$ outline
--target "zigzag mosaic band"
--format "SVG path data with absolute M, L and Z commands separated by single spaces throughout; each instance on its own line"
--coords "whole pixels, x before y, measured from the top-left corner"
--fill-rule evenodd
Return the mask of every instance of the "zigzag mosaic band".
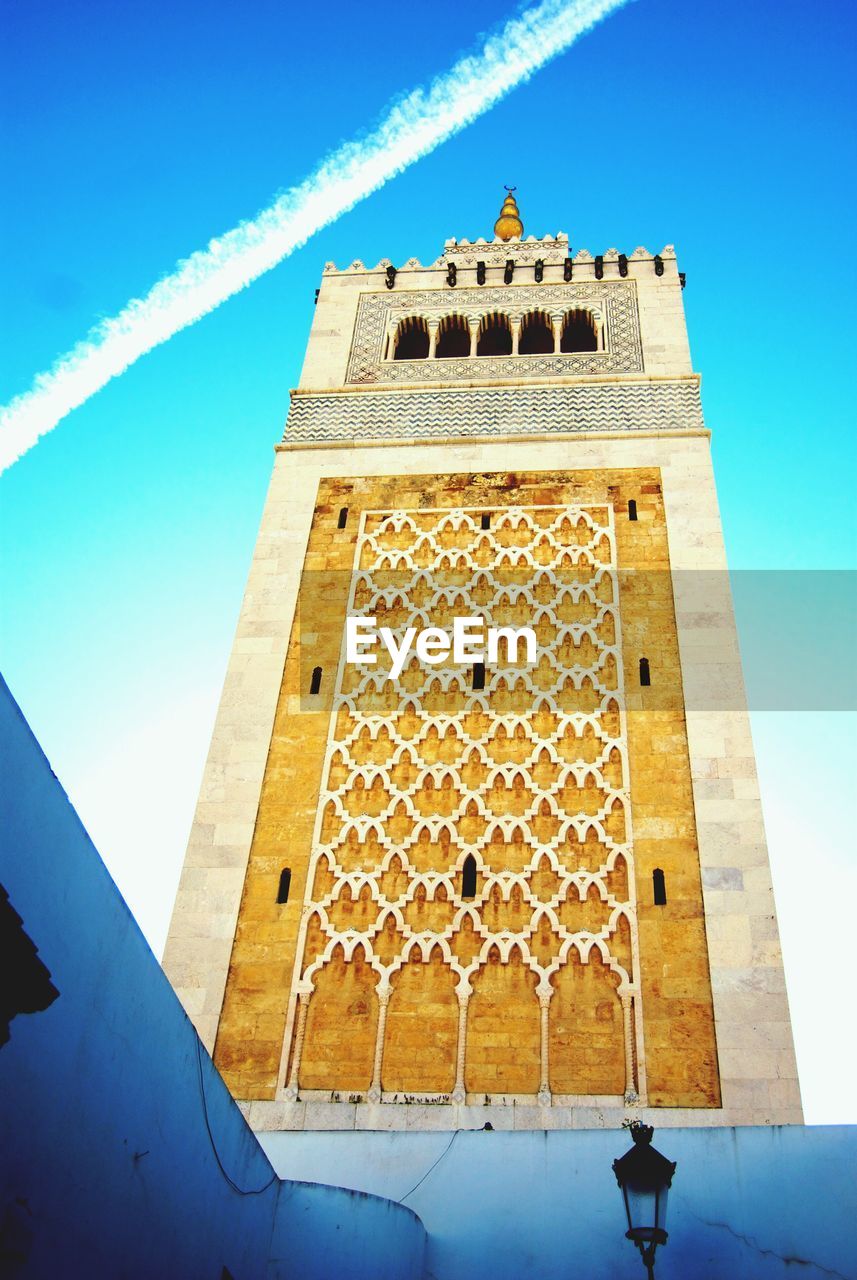
M 465 389 L 411 389 L 406 393 L 384 391 L 334 395 L 316 394 L 292 396 L 283 443 L 412 439 L 617 431 L 621 432 L 698 430 L 704 428 L 698 379 L 668 381 L 585 384 L 563 386 Z

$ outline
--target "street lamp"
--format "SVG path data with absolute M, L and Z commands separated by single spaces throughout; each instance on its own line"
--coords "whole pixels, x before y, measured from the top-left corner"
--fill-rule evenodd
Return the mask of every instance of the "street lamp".
M 639 1249 L 649 1280 L 654 1280 L 654 1259 L 657 1246 L 667 1242 L 665 1223 L 668 1191 L 677 1165 L 651 1146 L 653 1128 L 635 1120 L 629 1127 L 634 1145 L 620 1158 L 614 1161 L 612 1166 L 623 1196 L 628 1223 L 626 1237 L 636 1244 Z

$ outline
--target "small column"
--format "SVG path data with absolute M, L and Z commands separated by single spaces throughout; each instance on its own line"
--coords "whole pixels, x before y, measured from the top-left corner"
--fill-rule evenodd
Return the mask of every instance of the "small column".
M 554 353 L 560 353 L 561 343 L 562 321 L 562 315 L 553 315 L 551 319 L 554 341 Z
M 480 317 L 474 318 L 469 318 L 470 328 L 470 358 L 477 356 L 478 335 L 479 331 Z
M 429 342 L 428 359 L 435 359 L 439 322 L 435 321 L 428 321 Z
M 304 992 L 299 995 L 298 1014 L 295 1035 L 294 1051 L 290 1075 L 286 1093 L 288 1099 L 294 1101 L 298 1098 L 299 1076 L 300 1066 L 305 1035 L 308 1010 L 312 992 Z
M 604 339 L 605 335 L 604 322 L 601 312 L 594 308 L 591 313 L 596 340 L 596 351 L 600 352 L 605 350 L 605 343 Z
M 456 1072 L 456 1077 L 451 1099 L 454 1104 L 463 1105 L 466 1099 L 466 1094 L 464 1077 L 466 1054 L 466 1039 L 467 1017 L 469 1001 L 469 992 L 463 995 L 459 994 L 459 1009 Z
M 378 1103 L 381 1099 L 381 1075 L 383 1055 L 385 1030 L 388 1006 L 391 992 L 388 990 L 378 991 L 379 1011 L 379 1017 L 376 1038 L 373 1067 L 373 1076 L 368 1095 L 369 1102 Z
M 519 352 L 519 345 L 521 322 L 514 319 L 510 321 L 511 325 L 512 341 L 512 355 L 518 356 Z
M 540 1082 L 538 1094 L 538 1101 L 540 1105 L 547 1106 L 551 1105 L 551 1095 L 549 1079 L 549 1009 L 552 992 L 548 994 L 541 991 L 539 995 L 540 1013 Z
M 632 997 L 627 992 L 621 996 L 623 1016 L 625 1058 L 625 1103 L 634 1104 L 640 1100 L 637 1089 L 634 1052 Z

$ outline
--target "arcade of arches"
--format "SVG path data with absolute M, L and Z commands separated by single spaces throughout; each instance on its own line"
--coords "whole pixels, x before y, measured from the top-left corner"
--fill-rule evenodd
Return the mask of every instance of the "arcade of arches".
M 407 316 L 399 322 L 388 344 L 388 358 L 395 360 L 411 360 L 520 355 L 590 353 L 605 349 L 605 335 L 602 327 L 591 311 L 576 307 L 558 316 L 552 316 L 545 311 L 537 309 L 525 314 L 518 322 L 502 312 L 491 312 L 475 318 L 453 312 L 437 321 L 430 321 L 419 315 Z

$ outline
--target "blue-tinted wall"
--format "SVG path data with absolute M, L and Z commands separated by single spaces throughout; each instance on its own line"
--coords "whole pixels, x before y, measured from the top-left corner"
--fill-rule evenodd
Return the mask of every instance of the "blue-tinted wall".
M 544 1132 L 475 1131 L 448 1133 L 279 1133 L 260 1136 L 279 1172 L 325 1181 L 334 1174 L 338 1183 L 406 1200 L 417 1211 L 428 1233 L 426 1268 L 433 1280 L 643 1280 L 645 1272 L 633 1245 L 624 1239 L 626 1221 L 611 1162 L 632 1144 L 621 1130 L 572 1130 Z M 655 1132 L 654 1145 L 677 1164 L 668 1210 L 669 1243 L 657 1253 L 656 1280 L 857 1280 L 857 1128 L 792 1126 L 779 1128 L 663 1129 Z M 431 1169 L 411 1196 L 408 1191 Z
M 220 1280 L 225 1266 L 236 1280 L 300 1276 L 302 1280 L 420 1280 L 425 1231 L 410 1209 L 352 1191 L 279 1180 L 218 1075 L 17 708 L 0 680 L 0 780 L 2 784 L 1 882 L 60 994 L 45 1011 L 19 1015 L 10 1022 L 11 1039 L 0 1048 L 0 1275 L 50 1280 L 103 1277 L 113 1280 Z
M 13 1018 L 10 1041 L 0 1048 L 0 1275 L 35 1280 L 173 1280 L 221 1280 L 224 1266 L 238 1280 L 532 1280 L 632 1280 L 645 1272 L 623 1235 L 625 1223 L 610 1163 L 629 1143 L 621 1131 L 406 1133 L 284 1133 L 262 1136 L 281 1183 L 221 1081 L 7 690 L 0 681 L 1 881 L 60 994 L 46 1010 Z M 857 1129 L 792 1127 L 780 1129 L 663 1129 L 654 1143 L 679 1164 L 670 1203 L 670 1243 L 658 1254 L 657 1280 L 857 1280 Z

